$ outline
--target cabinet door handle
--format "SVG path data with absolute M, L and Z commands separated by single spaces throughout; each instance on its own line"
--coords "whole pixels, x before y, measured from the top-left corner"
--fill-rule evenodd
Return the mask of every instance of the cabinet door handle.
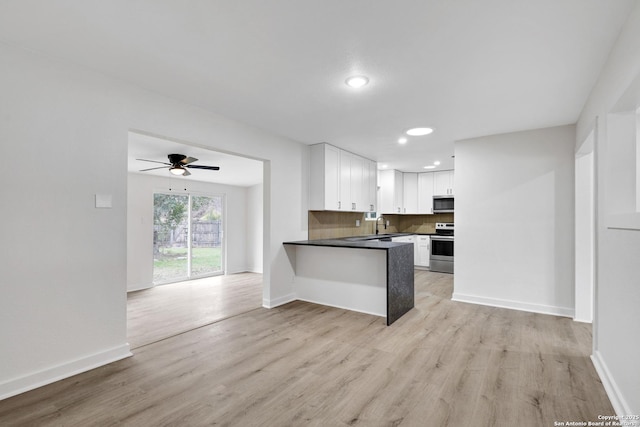
M 352 203 L 352 210 L 356 210 L 356 203 Z
M 341 203 L 342 202 L 338 201 L 338 209 L 341 209 Z

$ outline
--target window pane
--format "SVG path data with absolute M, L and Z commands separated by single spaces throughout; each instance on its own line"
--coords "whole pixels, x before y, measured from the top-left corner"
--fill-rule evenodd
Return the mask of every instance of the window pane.
M 192 196 L 192 245 L 191 276 L 199 276 L 223 271 L 222 270 L 222 196 L 217 196 L 211 197 L 207 196 Z
M 154 240 L 153 244 L 154 258 L 153 281 L 159 283 L 177 280 L 188 277 L 188 196 L 180 195 L 154 194 Z

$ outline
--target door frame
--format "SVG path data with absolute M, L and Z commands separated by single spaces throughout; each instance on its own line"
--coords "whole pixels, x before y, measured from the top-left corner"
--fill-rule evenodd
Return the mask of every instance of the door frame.
M 574 320 L 587 323 L 593 323 L 595 315 L 596 269 L 596 160 L 595 140 L 596 129 L 594 128 L 585 139 L 575 154 L 575 172 L 574 193 L 575 197 L 574 214 L 575 227 L 574 238 Z

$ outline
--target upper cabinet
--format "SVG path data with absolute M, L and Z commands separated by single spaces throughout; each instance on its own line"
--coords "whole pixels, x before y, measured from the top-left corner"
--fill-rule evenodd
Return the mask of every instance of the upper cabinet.
M 311 146 L 310 173 L 310 210 L 340 210 L 340 185 L 341 181 L 340 156 L 340 149 L 327 144 L 319 144 Z
M 395 170 L 380 171 L 379 178 L 380 191 L 379 198 L 379 211 L 383 214 L 433 214 L 433 195 L 453 195 L 453 171 L 414 173 L 405 173 Z
M 445 195 L 454 195 L 454 173 L 453 169 L 448 171 L 442 171 L 434 172 L 434 195 L 438 196 Z
M 374 162 L 370 160 L 327 144 L 317 144 L 311 146 L 310 172 L 310 210 L 331 210 L 364 212 L 375 210 L 375 193 L 377 184 L 375 174 L 376 167 Z
M 403 173 L 396 170 L 382 170 L 379 174 L 379 183 L 380 187 L 379 192 L 378 206 L 379 210 L 382 214 L 401 214 L 403 209 Z
M 418 214 L 418 173 L 403 173 L 403 208 L 402 213 L 407 214 Z
M 418 214 L 432 214 L 433 212 L 434 179 L 434 172 L 428 172 L 424 173 L 418 173 Z
M 369 171 L 368 176 L 368 180 L 366 184 L 366 188 L 368 189 L 368 193 L 366 202 L 370 207 L 370 211 L 373 212 L 377 211 L 377 199 L 378 177 L 377 162 L 368 159 L 368 167 Z
M 339 197 L 339 210 L 346 211 L 351 210 L 355 210 L 354 207 L 355 202 L 352 196 L 352 181 L 359 179 L 352 172 L 353 157 L 351 153 L 341 150 L 340 151 L 340 174 Z M 353 197 L 357 197 L 357 189 L 353 193 Z

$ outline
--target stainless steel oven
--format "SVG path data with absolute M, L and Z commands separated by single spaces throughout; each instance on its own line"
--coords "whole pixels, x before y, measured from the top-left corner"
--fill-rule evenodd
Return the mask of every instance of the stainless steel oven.
M 431 237 L 430 270 L 433 271 L 448 273 L 453 273 L 454 267 L 454 225 L 451 223 L 436 223 L 436 234 Z

